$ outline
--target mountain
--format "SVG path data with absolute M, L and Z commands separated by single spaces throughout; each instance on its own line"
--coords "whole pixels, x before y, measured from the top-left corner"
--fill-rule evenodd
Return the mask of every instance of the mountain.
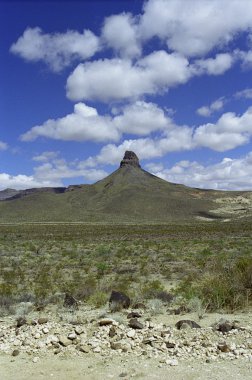
M 141 222 L 145 223 L 190 222 L 200 220 L 223 220 L 237 218 L 247 218 L 252 216 L 252 192 L 235 192 L 208 190 L 193 188 L 168 182 L 142 169 L 138 159 L 134 152 L 126 151 L 118 169 L 105 178 L 91 185 L 80 185 L 57 188 L 50 188 L 30 189 L 18 191 L 8 189 L 0 192 L 0 222 L 107 222 L 118 223 Z M 10 191 L 14 191 L 13 196 Z

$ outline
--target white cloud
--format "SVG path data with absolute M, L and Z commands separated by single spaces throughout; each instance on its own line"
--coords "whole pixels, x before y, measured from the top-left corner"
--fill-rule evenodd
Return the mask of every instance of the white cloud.
M 4 142 L 0 141 L 0 151 L 6 150 L 8 148 L 8 144 Z
M 70 30 L 64 33 L 57 33 L 47 34 L 37 27 L 35 28 L 27 28 L 19 39 L 11 46 L 10 50 L 11 52 L 20 56 L 26 60 L 34 62 L 41 61 L 45 62 L 53 71 L 58 72 L 70 64 L 77 59 L 80 60 L 86 59 L 92 57 L 99 49 L 99 40 L 90 30 L 84 30 L 82 34 L 76 31 Z
M 243 115 L 239 116 L 232 112 L 224 113 L 215 124 L 209 123 L 199 126 L 195 131 L 193 139 L 196 146 L 201 147 L 207 147 L 217 151 L 225 151 L 236 147 L 244 144 L 248 142 L 252 134 L 252 107 L 250 107 Z
M 181 161 L 177 163 L 172 167 L 168 169 L 155 170 L 151 170 L 152 173 L 170 182 L 177 183 L 181 183 L 191 187 L 206 188 L 221 190 L 251 190 L 252 186 L 252 152 L 246 156 L 241 158 L 225 158 L 217 164 L 205 166 L 195 161 L 194 162 L 186 161 Z M 151 163 L 149 165 L 150 168 Z
M 98 181 L 109 174 L 104 170 L 99 168 L 88 168 L 87 166 L 81 165 L 81 162 L 77 160 L 73 162 L 67 162 L 65 159 L 57 158 L 58 154 L 54 155 L 48 154 L 53 152 L 43 152 L 39 157 L 44 157 L 46 160 L 40 159 L 36 160 L 42 162 L 40 165 L 35 167 L 33 174 L 29 176 L 24 174 L 12 175 L 5 173 L 0 173 L 0 190 L 11 188 L 19 190 L 31 188 L 46 187 L 60 187 L 64 186 L 64 179 L 72 179 L 76 178 L 84 183 Z
M 201 116 L 208 117 L 212 115 L 215 111 L 220 111 L 223 107 L 225 103 L 226 100 L 222 97 L 223 98 L 220 98 L 211 103 L 209 106 L 203 106 L 199 108 L 198 108 L 196 112 Z
M 234 94 L 236 95 L 233 95 L 237 98 L 241 98 L 252 99 L 252 88 L 248 88 L 243 90 L 242 90 Z
M 99 115 L 96 109 L 88 106 L 83 103 L 79 103 L 74 106 L 74 113 L 68 115 L 62 118 L 55 120 L 51 119 L 39 126 L 36 126 L 21 136 L 22 141 L 33 141 L 39 136 L 69 141 L 83 141 L 87 140 L 94 141 L 118 141 L 123 133 L 128 133 L 143 136 L 155 131 L 163 131 L 173 128 L 173 121 L 165 114 L 163 110 L 153 103 L 149 103 L 141 101 L 135 103 L 125 106 L 113 117 L 106 115 Z M 36 156 L 34 159 L 38 161 L 46 161 L 54 152 L 47 152 L 42 156 Z
M 221 47 L 226 45 L 236 37 L 239 32 L 244 31 L 248 31 L 252 26 L 252 5 L 251 1 L 245 1 L 231 0 L 227 2 L 226 0 L 168 0 L 150 0 L 144 4 L 144 13 L 140 21 L 139 31 L 144 41 L 156 36 L 165 41 L 170 49 L 177 51 L 187 56 L 191 56 L 204 55 L 215 47 Z
M 215 56 L 215 58 L 211 58 L 196 60 L 192 66 L 192 70 L 195 75 L 201 75 L 205 74 L 212 75 L 220 75 L 230 69 L 235 60 L 233 56 L 231 54 L 227 53 L 220 53 Z
M 79 103 L 74 106 L 74 112 L 62 118 L 54 120 L 55 119 L 50 119 L 41 125 L 33 127 L 33 128 L 21 136 L 22 141 L 33 141 L 39 136 L 69 141 L 71 140 L 76 141 L 82 141 L 89 140 L 99 142 L 108 140 L 113 141 L 117 141 L 120 136 L 116 129 L 111 128 L 111 120 L 109 116 L 99 116 L 96 109 L 88 106 L 83 103 Z
M 250 51 L 240 51 L 237 53 L 238 57 L 242 60 L 242 65 L 244 69 L 250 69 L 252 66 L 252 50 L 248 50 Z
M 67 83 L 67 97 L 72 100 L 99 100 L 107 102 L 140 97 L 144 94 L 153 94 L 169 88 L 186 82 L 189 78 L 191 74 L 188 65 L 188 60 L 177 54 L 169 54 L 164 51 L 158 51 L 150 54 L 133 65 L 131 61 L 126 59 L 110 59 L 99 60 L 78 65 L 77 67 L 68 78 Z
M 12 175 L 5 173 L 0 173 L 0 190 L 5 190 L 3 189 L 10 188 L 20 190 L 24 189 L 42 187 L 55 187 L 62 186 L 62 183 L 59 181 L 44 180 L 40 180 L 36 179 L 33 175 L 29 176 L 21 174 L 16 175 Z
M 141 53 L 141 47 L 137 38 L 137 28 L 136 21 L 131 14 L 127 13 L 123 13 L 118 15 L 113 15 L 105 19 L 104 24 L 102 31 L 102 36 L 107 46 L 112 48 L 122 56 L 129 58 L 139 56 Z
M 34 161 L 43 162 L 47 162 L 55 158 L 59 155 L 59 152 L 51 151 L 46 151 L 39 155 L 35 156 L 32 158 Z

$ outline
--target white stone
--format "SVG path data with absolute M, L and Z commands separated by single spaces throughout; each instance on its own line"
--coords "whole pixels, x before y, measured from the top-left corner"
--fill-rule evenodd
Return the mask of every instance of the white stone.
M 131 338 L 135 337 L 136 333 L 136 331 L 132 329 L 128 331 L 127 334 L 128 337 Z

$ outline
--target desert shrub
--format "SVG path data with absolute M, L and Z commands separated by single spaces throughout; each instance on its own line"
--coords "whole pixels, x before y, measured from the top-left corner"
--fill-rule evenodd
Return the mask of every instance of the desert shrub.
M 177 289 L 177 292 L 184 295 L 187 300 L 197 296 L 203 304 L 207 306 L 210 311 L 226 308 L 233 311 L 246 306 L 252 301 L 252 257 L 235 257 L 231 258 L 225 255 L 220 257 L 215 256 L 209 262 L 206 267 L 206 270 L 198 276 L 198 278 L 190 276 L 183 280 Z
M 164 312 L 164 307 L 163 302 L 159 299 L 150 299 L 149 301 L 148 299 L 147 307 L 149 311 L 152 316 L 156 315 L 161 314 Z
M 97 291 L 91 295 L 88 300 L 88 303 L 96 307 L 101 307 L 105 305 L 107 303 L 108 299 L 108 295 L 101 291 Z
M 147 299 L 152 298 L 157 298 L 157 296 L 159 293 L 164 291 L 164 287 L 160 281 L 161 280 L 153 280 L 146 283 L 142 286 L 142 293 L 143 297 Z

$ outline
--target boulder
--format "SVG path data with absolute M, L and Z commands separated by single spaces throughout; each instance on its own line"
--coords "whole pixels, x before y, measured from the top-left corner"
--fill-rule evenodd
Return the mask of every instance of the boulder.
M 186 328 L 200 328 L 202 327 L 195 322 L 190 320 L 181 320 L 179 321 L 175 324 L 175 325 L 178 330 Z
M 135 318 L 132 318 L 129 322 L 129 327 L 133 328 L 134 329 L 143 329 L 144 327 L 144 325 Z
M 115 291 L 113 290 L 110 297 L 109 301 L 109 305 L 111 310 L 113 309 L 114 311 L 119 310 L 123 308 L 127 308 L 129 307 L 131 302 L 129 297 L 123 293 L 121 292 Z

